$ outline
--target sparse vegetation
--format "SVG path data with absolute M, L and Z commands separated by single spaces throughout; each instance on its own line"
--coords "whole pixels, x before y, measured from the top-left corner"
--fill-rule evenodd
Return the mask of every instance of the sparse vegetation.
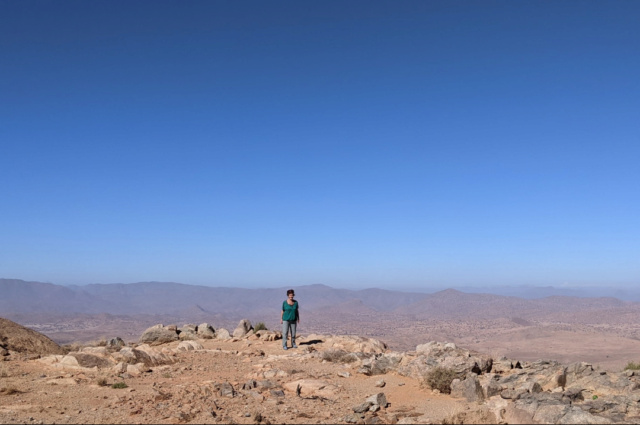
M 171 379 L 172 377 L 172 375 L 170 373 L 166 372 L 162 374 L 162 377 L 167 379 Z
M 321 352 L 321 359 L 329 362 L 340 363 L 352 363 L 358 359 L 356 355 L 352 353 L 349 353 L 343 350 L 339 349 L 331 349 Z
M 262 330 L 268 330 L 266 326 L 263 322 L 258 322 L 254 327 L 254 332 L 256 332 Z
M 66 355 L 67 354 L 71 352 L 77 352 L 84 348 L 84 345 L 79 343 L 70 343 L 72 344 L 68 344 L 61 346 L 61 347 Z
M 108 386 L 108 383 L 106 378 L 99 378 L 98 380 L 97 378 L 96 384 L 99 386 Z
M 111 388 L 117 389 L 121 389 L 128 388 L 128 385 L 124 382 L 118 382 L 111 385 Z
M 432 370 L 426 375 L 425 380 L 426 384 L 432 389 L 436 389 L 445 394 L 451 394 L 451 382 L 457 377 L 457 373 L 453 369 L 442 367 L 437 367 Z
M 631 361 L 625 366 L 624 370 L 640 370 L 640 363 L 636 363 L 632 361 Z

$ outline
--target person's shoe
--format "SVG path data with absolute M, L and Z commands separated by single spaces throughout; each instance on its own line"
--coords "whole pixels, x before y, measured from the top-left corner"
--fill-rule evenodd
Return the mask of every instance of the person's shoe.
M 283 346 L 283 350 L 288 350 L 288 347 L 287 346 Z
M 292 345 L 292 348 L 298 348 L 298 347 L 294 342 Z

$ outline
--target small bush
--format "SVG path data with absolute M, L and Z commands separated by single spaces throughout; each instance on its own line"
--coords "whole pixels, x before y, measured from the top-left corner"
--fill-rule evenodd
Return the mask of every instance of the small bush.
M 625 366 L 624 370 L 640 370 L 640 363 L 635 363 L 632 361 Z
M 67 354 L 71 352 L 79 352 L 85 346 L 79 343 L 70 343 L 72 344 L 67 344 L 62 346 L 61 348 L 62 348 L 65 354 Z
M 96 382 L 98 386 L 103 386 L 103 387 L 108 385 L 107 379 L 105 378 L 99 378 Z
M 457 373 L 453 370 L 448 368 L 442 367 L 437 367 L 428 372 L 424 380 L 431 389 L 436 389 L 445 394 L 451 394 L 451 382 L 457 378 Z
M 128 387 L 128 385 L 124 382 L 118 382 L 111 385 L 111 387 L 115 389 L 123 389 Z
M 261 330 L 268 330 L 266 326 L 263 322 L 258 322 L 254 327 L 254 332 L 257 332 Z
M 329 362 L 340 363 L 351 363 L 359 359 L 355 354 L 347 352 L 343 350 L 339 349 L 329 349 L 321 352 L 321 359 Z

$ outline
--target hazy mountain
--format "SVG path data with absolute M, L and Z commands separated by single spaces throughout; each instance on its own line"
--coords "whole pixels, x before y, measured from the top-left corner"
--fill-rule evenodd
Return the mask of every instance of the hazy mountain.
M 589 298 L 579 297 L 554 296 L 536 299 L 526 299 L 517 297 L 477 293 L 465 293 L 452 289 L 448 289 L 431 294 L 418 301 L 407 306 L 396 309 L 397 313 L 408 313 L 419 319 L 438 318 L 458 318 L 473 317 L 479 319 L 505 318 L 516 317 L 524 318 L 532 316 L 539 317 L 543 314 L 573 313 L 611 309 L 617 309 L 634 303 L 623 301 L 610 297 Z
M 288 287 L 251 289 L 189 285 L 171 282 L 145 282 L 126 284 L 92 284 L 84 286 L 63 286 L 47 283 L 33 282 L 11 279 L 0 279 L 0 291 L 3 295 L 0 301 L 0 312 L 15 313 L 37 312 L 66 313 L 104 313 L 124 315 L 129 314 L 163 314 L 184 315 L 188 313 L 219 314 L 228 315 L 232 317 L 246 315 L 249 311 L 255 315 L 272 315 L 280 309 L 281 303 L 285 300 Z M 332 288 L 326 285 L 316 284 L 294 288 L 303 311 L 323 309 L 342 304 L 352 300 L 361 301 L 364 307 L 379 311 L 389 311 L 401 305 L 405 305 L 427 296 L 426 294 L 370 289 L 356 291 Z
M 70 311 L 82 313 L 91 313 L 99 311 L 107 311 L 115 306 L 105 305 L 104 301 L 83 291 L 72 288 L 49 283 L 31 282 L 15 279 L 0 279 L 0 312 L 14 312 L 18 313 L 41 312 L 50 312 L 60 313 Z

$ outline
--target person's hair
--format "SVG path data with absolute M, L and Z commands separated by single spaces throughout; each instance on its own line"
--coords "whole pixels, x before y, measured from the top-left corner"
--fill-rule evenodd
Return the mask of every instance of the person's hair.
M 295 293 L 293 289 L 289 289 L 288 291 L 287 289 L 287 296 L 291 294 L 295 295 Z

